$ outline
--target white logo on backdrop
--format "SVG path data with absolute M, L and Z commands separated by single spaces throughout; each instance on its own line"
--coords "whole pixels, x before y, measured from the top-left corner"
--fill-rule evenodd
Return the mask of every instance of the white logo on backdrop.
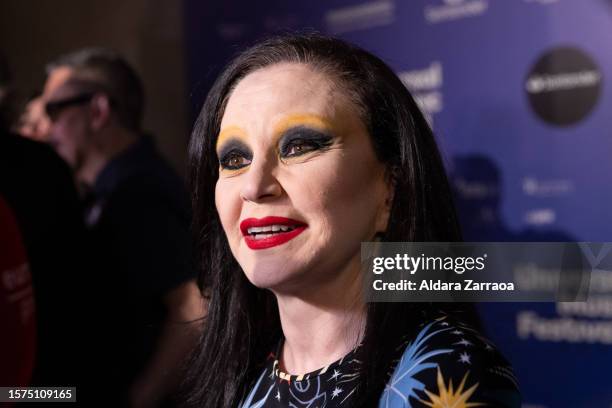
M 488 8 L 488 0 L 444 0 L 442 5 L 434 6 L 427 6 L 424 11 L 426 21 L 430 23 L 439 23 L 447 21 L 457 20 L 482 15 Z
M 583 71 L 548 75 L 535 75 L 529 78 L 526 84 L 526 89 L 529 93 L 534 94 L 545 92 L 559 91 L 564 90 L 569 90 L 581 88 L 586 88 L 598 85 L 601 80 L 601 74 L 595 70 L 587 70 Z
M 419 107 L 426 117 L 432 128 L 434 121 L 434 114 L 441 112 L 443 108 L 443 94 L 441 90 L 443 83 L 443 65 L 438 61 L 433 61 L 429 66 L 423 69 L 414 70 L 399 72 L 398 75 L 404 84 L 413 95 Z
M 497 185 L 490 183 L 467 180 L 462 177 L 457 177 L 454 181 L 454 186 L 458 191 L 463 199 L 474 200 L 483 200 L 489 198 L 499 196 L 499 188 Z
M 538 179 L 532 176 L 523 177 L 522 186 L 523 191 L 527 196 L 540 197 L 557 197 L 569 194 L 574 191 L 574 185 L 571 180 L 565 179 Z
M 396 13 L 394 0 L 377 0 L 350 6 L 333 9 L 326 12 L 324 17 L 327 30 L 329 33 L 336 34 L 382 26 L 391 25 L 395 20 Z
M 536 226 L 540 226 L 549 225 L 554 223 L 556 219 L 556 212 L 551 208 L 543 208 L 541 209 L 535 209 L 527 211 L 524 217 L 524 221 L 527 225 Z

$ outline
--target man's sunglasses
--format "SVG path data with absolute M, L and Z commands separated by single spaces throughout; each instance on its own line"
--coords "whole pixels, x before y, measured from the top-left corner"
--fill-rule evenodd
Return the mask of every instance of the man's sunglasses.
M 45 107 L 45 111 L 47 115 L 52 122 L 56 120 L 61 112 L 63 110 L 68 107 L 82 104 L 90 102 L 95 93 L 87 93 L 72 97 L 55 101 L 51 101 L 46 103 Z

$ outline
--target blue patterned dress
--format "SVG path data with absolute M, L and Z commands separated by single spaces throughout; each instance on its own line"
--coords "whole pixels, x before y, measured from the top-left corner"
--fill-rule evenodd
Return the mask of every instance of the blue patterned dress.
M 516 379 L 509 364 L 491 343 L 470 327 L 452 319 L 445 314 L 421 324 L 415 337 L 405 339 L 399 346 L 400 357 L 389 370 L 391 374 L 379 401 L 378 408 L 432 407 L 436 408 L 501 407 L 520 407 L 521 400 Z M 271 353 L 265 368 L 256 380 L 240 408 L 266 408 L 270 407 L 317 408 L 354 407 L 359 375 L 359 346 L 341 359 L 319 370 L 299 376 L 284 373 L 278 369 L 277 353 Z

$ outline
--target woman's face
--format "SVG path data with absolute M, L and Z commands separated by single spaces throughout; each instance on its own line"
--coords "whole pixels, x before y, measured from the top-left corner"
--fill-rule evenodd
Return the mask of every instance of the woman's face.
M 376 157 L 369 136 L 354 104 L 332 79 L 304 64 L 285 63 L 274 65 L 255 71 L 241 80 L 230 95 L 222 121 L 216 147 L 220 168 L 215 194 L 216 206 L 232 252 L 251 282 L 256 286 L 277 291 L 293 291 L 337 279 L 340 274 L 359 272 L 360 242 L 372 240 L 376 232 L 386 230 L 391 190 L 385 174 L 385 167 Z

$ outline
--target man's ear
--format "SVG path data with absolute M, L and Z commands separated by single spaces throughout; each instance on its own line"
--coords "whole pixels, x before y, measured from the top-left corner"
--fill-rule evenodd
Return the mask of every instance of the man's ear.
M 377 233 L 384 233 L 387 229 L 389 221 L 394 198 L 397 181 L 396 173 L 395 169 L 387 168 L 385 171 L 385 188 L 384 199 L 382 206 L 378 215 L 376 229 Z
M 91 126 L 92 130 L 99 130 L 106 126 L 110 120 L 111 114 L 111 107 L 110 100 L 108 96 L 102 93 L 98 93 L 93 96 L 90 104 Z

